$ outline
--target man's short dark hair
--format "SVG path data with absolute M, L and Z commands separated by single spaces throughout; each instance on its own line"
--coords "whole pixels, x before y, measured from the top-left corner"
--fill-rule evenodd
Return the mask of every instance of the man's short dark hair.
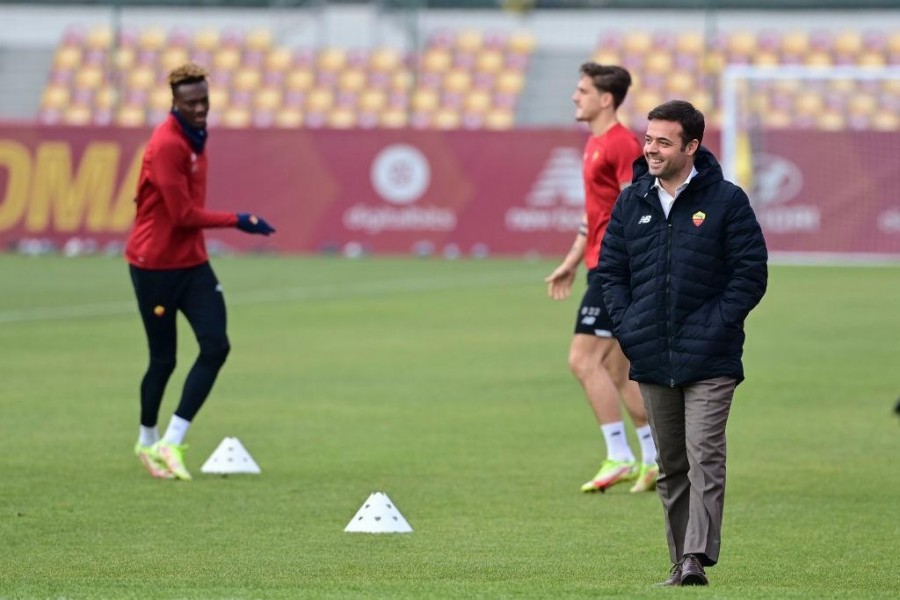
M 601 65 L 595 62 L 587 62 L 581 65 L 580 70 L 581 74 L 590 78 L 595 88 L 602 93 L 607 92 L 613 96 L 614 108 L 618 108 L 622 103 L 632 82 L 630 74 L 625 68 L 613 65 Z
M 677 122 L 682 126 L 682 149 L 684 149 L 690 141 L 696 139 L 698 143 L 702 143 L 705 127 L 705 119 L 703 113 L 697 109 L 689 102 L 680 100 L 673 100 L 664 103 L 651 110 L 647 116 L 647 120 L 661 120 Z

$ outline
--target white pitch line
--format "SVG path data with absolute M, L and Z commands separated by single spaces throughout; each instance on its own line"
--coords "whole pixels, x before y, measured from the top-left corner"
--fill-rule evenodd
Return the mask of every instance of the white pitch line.
M 340 284 L 323 284 L 292 288 L 237 292 L 231 294 L 225 289 L 227 304 L 239 306 L 310 300 L 356 298 L 429 292 L 449 289 L 531 284 L 541 286 L 542 281 L 533 271 L 489 273 L 459 277 L 389 279 L 367 282 Z M 136 301 L 110 302 L 50 307 L 39 307 L 0 311 L 0 324 L 12 324 L 29 322 L 100 317 L 111 317 L 136 314 Z

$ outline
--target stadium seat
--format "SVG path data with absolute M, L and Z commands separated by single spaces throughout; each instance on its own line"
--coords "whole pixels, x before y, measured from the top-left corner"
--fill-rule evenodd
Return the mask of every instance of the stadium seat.
M 246 128 L 251 124 L 252 118 L 251 111 L 247 108 L 235 106 L 231 106 L 222 112 L 221 121 L 221 125 L 228 128 Z
M 285 107 L 275 113 L 274 125 L 278 127 L 287 128 L 295 128 L 303 125 L 303 112 L 297 108 Z
M 383 127 L 388 128 L 401 128 L 406 127 L 409 121 L 407 111 L 399 108 L 389 108 L 380 114 L 379 124 Z
M 146 121 L 146 114 L 143 106 L 131 105 L 123 105 L 117 111 L 114 123 L 123 127 L 140 127 L 145 125 Z

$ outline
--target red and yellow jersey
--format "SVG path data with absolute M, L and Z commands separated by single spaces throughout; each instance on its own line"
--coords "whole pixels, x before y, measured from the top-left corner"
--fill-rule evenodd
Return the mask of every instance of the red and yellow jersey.
M 623 185 L 632 182 L 632 164 L 642 153 L 642 148 L 634 134 L 619 122 L 602 134 L 590 137 L 586 143 L 583 159 L 583 174 L 585 190 L 585 209 L 587 217 L 588 231 L 584 257 L 586 267 L 590 270 L 597 267 L 602 238 L 608 224 L 613 207 Z
M 206 153 L 195 153 L 181 130 L 181 125 L 172 114 L 154 130 L 143 156 L 136 198 L 137 209 L 134 224 L 126 245 L 125 256 L 129 263 L 139 268 L 161 270 L 192 267 L 208 261 L 203 228 L 232 227 L 238 222 L 235 213 L 205 210 L 207 163 Z

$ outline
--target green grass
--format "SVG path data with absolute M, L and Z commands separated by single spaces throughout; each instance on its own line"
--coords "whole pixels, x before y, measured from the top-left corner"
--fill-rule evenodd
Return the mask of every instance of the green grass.
M 138 415 L 137 387 L 146 361 L 144 341 L 124 263 L 108 258 L 0 258 L 0 598 L 525 598 L 604 597 L 805 598 L 897 598 L 900 479 L 894 466 L 900 425 L 890 411 L 899 392 L 900 277 L 896 268 L 772 268 L 769 293 L 749 320 L 745 362 L 748 380 L 739 387 L 729 425 L 729 478 L 722 557 L 708 589 L 653 589 L 669 568 L 659 501 L 652 493 L 633 498 L 623 486 L 603 495 L 581 495 L 577 487 L 597 468 L 603 441 L 565 361 L 576 302 L 553 303 L 544 296 L 542 277 L 555 265 L 545 262 L 251 257 L 218 259 L 213 263 L 226 290 L 233 353 L 189 436 L 188 466 L 196 473 L 193 483 L 150 480 L 132 454 Z M 372 491 L 387 491 L 415 530 L 410 534 L 349 534 L 342 529 Z M 199 474 L 199 467 L 225 436 L 238 436 L 264 470 L 260 476 L 217 477 Z M 197 346 L 182 321 L 179 364 L 163 406 L 162 425 L 166 424 Z

